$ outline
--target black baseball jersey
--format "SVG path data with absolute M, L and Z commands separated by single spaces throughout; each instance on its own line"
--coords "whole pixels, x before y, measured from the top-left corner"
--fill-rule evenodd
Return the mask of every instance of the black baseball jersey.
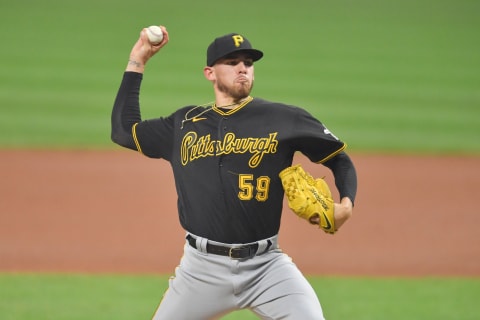
M 314 162 L 323 162 L 345 148 L 345 144 L 332 135 L 326 127 L 304 110 L 300 108 L 249 97 L 243 103 L 233 110 L 223 110 L 214 106 L 206 106 L 200 107 L 190 106 L 180 109 L 168 117 L 143 121 L 134 126 L 133 133 L 137 149 L 148 157 L 163 158 L 169 161 L 173 169 L 178 197 L 178 210 L 181 224 L 188 232 L 216 241 L 228 243 L 246 243 L 270 237 L 278 233 L 283 203 L 283 189 L 278 175 L 281 170 L 291 165 L 294 153 L 299 150 Z

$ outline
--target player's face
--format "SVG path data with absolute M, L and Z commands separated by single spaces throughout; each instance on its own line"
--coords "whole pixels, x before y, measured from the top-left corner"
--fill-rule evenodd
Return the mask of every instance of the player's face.
M 248 55 L 242 54 L 238 54 L 220 60 L 213 66 L 216 80 L 215 85 L 219 91 L 232 98 L 236 101 L 246 97 L 249 95 L 253 87 L 254 77 L 254 73 L 253 60 Z

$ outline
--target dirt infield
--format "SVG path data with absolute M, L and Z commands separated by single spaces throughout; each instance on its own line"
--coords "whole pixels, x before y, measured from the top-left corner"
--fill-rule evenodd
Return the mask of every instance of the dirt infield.
M 110 151 L 0 151 L 0 271 L 147 273 L 172 273 L 182 254 L 184 232 L 177 222 L 175 189 L 169 164 L 162 160 L 152 160 L 126 150 Z M 359 191 L 353 218 L 334 236 L 327 235 L 297 218 L 285 208 L 280 235 L 280 245 L 306 274 L 341 275 L 396 275 L 480 276 L 480 236 L 476 229 L 480 226 L 480 212 L 478 205 L 480 185 L 480 157 L 426 157 L 359 155 L 352 155 L 357 168 L 359 179 Z M 299 155 L 294 162 L 301 162 L 315 176 L 327 176 L 327 181 L 333 184 L 331 175 L 324 167 L 309 163 Z

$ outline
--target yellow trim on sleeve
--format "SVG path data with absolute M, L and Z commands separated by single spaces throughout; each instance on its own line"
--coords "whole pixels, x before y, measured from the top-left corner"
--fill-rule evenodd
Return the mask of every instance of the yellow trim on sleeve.
M 138 124 L 139 123 L 135 123 L 132 127 L 132 135 L 136 146 L 138 151 L 139 152 L 143 154 L 142 150 L 137 137 L 136 132 L 136 127 Z
M 347 148 L 347 144 L 345 142 L 342 147 L 325 158 L 317 162 L 317 163 L 321 163 L 320 164 L 325 162 L 329 160 L 335 156 L 339 153 Z

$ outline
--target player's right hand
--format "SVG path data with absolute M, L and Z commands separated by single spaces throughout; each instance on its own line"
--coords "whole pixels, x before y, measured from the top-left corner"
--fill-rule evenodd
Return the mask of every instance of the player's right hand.
M 162 42 L 156 45 L 153 45 L 149 42 L 148 37 L 146 32 L 147 28 L 142 29 L 140 33 L 140 37 L 134 45 L 130 53 L 129 62 L 127 66 L 126 71 L 130 71 L 142 73 L 144 72 L 144 68 L 149 59 L 168 43 L 169 39 L 168 32 L 164 26 L 159 26 L 162 30 L 164 36 Z

